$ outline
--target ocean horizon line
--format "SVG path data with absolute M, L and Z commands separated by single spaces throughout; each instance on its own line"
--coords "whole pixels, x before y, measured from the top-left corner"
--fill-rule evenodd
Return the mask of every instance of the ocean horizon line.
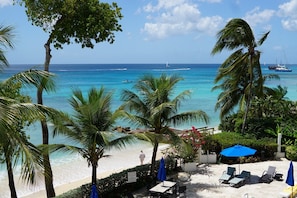
M 50 63 L 50 65 L 88 65 L 164 65 L 168 64 L 169 65 L 178 65 L 182 64 L 189 65 L 220 65 L 223 63 L 182 63 L 184 62 L 176 63 L 169 63 L 165 62 L 155 63 L 128 63 L 122 62 L 124 63 Z M 43 63 L 10 63 L 8 67 L 6 68 L 10 68 L 10 66 L 18 65 L 25 65 L 40 66 L 45 64 Z M 271 65 L 275 65 L 278 63 L 261 63 L 261 66 Z M 297 63 L 288 63 L 284 65 L 291 65 L 289 66 L 296 65 L 297 65 Z

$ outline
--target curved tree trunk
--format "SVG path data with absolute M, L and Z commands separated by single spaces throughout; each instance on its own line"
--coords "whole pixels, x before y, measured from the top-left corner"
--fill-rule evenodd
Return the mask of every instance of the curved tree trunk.
M 47 152 L 46 151 L 43 155 L 43 162 L 45 174 L 45 185 L 47 196 L 48 198 L 51 197 L 55 197 L 55 192 L 53 184 L 53 176 L 50 162 L 49 153 Z M 49 67 L 51 56 L 50 44 L 50 40 L 48 40 L 48 42 L 44 45 L 46 53 L 45 56 L 44 71 L 49 71 Z M 44 145 L 48 145 L 49 141 L 49 135 L 48 128 L 47 124 L 45 120 L 41 120 L 42 134 L 43 143 Z M 43 91 L 43 87 L 41 86 L 40 86 L 37 91 L 37 100 L 38 104 L 43 104 L 43 99 L 42 95 Z
M 249 107 L 250 109 L 250 104 L 252 100 L 253 88 L 253 79 L 254 81 L 253 74 L 253 58 L 251 55 L 250 62 L 250 85 L 249 94 L 246 101 L 246 107 L 244 115 L 243 122 L 241 130 L 241 134 L 244 134 L 245 130 L 246 123 L 248 115 Z
M 8 176 L 9 186 L 11 194 L 11 198 L 17 198 L 17 196 L 14 180 L 12 165 L 10 159 L 10 157 L 5 154 L 5 158 L 7 169 Z

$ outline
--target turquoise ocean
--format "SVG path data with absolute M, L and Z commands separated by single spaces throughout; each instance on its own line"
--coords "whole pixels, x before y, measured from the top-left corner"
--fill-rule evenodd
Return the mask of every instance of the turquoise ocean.
M 171 127 L 182 129 L 186 129 L 192 126 L 200 127 L 204 126 L 215 127 L 219 126 L 219 113 L 214 110 L 215 105 L 219 91 L 212 91 L 219 64 L 170 64 L 167 66 L 164 64 L 52 64 L 49 71 L 55 74 L 56 92 L 44 93 L 44 105 L 49 106 L 67 112 L 71 114 L 71 108 L 68 102 L 73 90 L 79 88 L 86 94 L 90 88 L 94 87 L 99 88 L 103 86 L 107 89 L 113 91 L 113 100 L 112 105 L 113 109 L 118 108 L 122 102 L 119 98 L 123 89 L 132 89 L 135 82 L 142 76 L 146 74 L 151 74 L 155 76 L 159 76 L 164 73 L 168 75 L 176 74 L 184 79 L 177 84 L 175 92 L 177 94 L 185 90 L 191 90 L 191 97 L 182 104 L 180 111 L 202 110 L 206 112 L 211 119 L 209 124 L 201 123 L 188 123 L 183 125 Z M 281 80 L 271 80 L 266 82 L 266 86 L 273 87 L 280 85 L 287 87 L 288 91 L 287 97 L 292 100 L 297 100 L 297 66 L 291 65 L 286 65 L 294 71 L 290 72 L 276 72 L 268 69 L 268 65 L 262 65 L 263 75 L 270 74 L 278 74 Z M 12 65 L 4 70 L 0 75 L 0 81 L 8 78 L 14 74 L 32 68 L 43 69 L 42 66 L 19 64 L 21 65 Z M 36 144 L 41 144 L 41 130 L 38 123 L 26 129 L 31 141 Z M 78 156 L 71 155 L 56 154 L 52 156 L 52 163 L 59 165 L 70 162 Z M 5 169 L 0 166 L 0 186 L 6 185 L 7 177 Z M 23 92 L 31 96 L 34 102 L 36 102 L 36 88 L 23 88 Z M 51 143 L 63 142 L 68 141 L 61 137 L 59 138 L 51 139 Z M 134 128 L 123 121 L 119 121 L 118 126 L 129 127 Z M 0 188 L 0 198 L 5 197 L 9 197 L 9 194 L 3 194 L 4 190 Z M 142 145 L 138 144 L 131 149 L 140 149 Z M 28 190 L 24 190 L 23 195 L 28 194 Z

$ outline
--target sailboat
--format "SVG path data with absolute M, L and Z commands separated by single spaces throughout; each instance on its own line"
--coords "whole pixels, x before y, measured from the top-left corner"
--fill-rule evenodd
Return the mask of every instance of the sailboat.
M 168 63 L 169 62 L 167 62 L 165 67 L 168 68 L 170 67 Z
M 269 71 L 270 70 L 274 70 L 278 72 L 292 72 L 292 69 L 289 69 L 289 68 L 284 65 L 286 64 L 275 64 L 277 65 L 272 65 L 268 66 Z

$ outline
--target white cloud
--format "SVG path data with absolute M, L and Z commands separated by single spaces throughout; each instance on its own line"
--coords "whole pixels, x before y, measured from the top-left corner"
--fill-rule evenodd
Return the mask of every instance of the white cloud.
M 13 1 L 12 3 L 12 0 L 0 0 L 0 7 L 3 7 L 8 5 L 12 5 Z
M 279 8 L 279 16 L 284 18 L 281 22 L 284 29 L 291 31 L 297 31 L 297 0 L 292 0 L 290 1 L 280 5 Z
M 267 22 L 274 16 L 275 12 L 274 10 L 267 10 L 269 9 L 264 10 L 260 10 L 260 9 L 261 8 L 257 7 L 252 10 L 248 12 L 244 18 L 251 26 L 255 26 L 261 24 L 263 24 Z
M 292 0 L 290 1 L 280 5 L 279 8 L 279 15 L 285 17 L 293 18 L 297 18 L 297 0 Z
M 284 28 L 285 29 L 291 31 L 297 31 L 297 19 L 289 19 L 287 20 L 283 20 L 281 21 L 282 25 Z
M 202 17 L 197 5 L 189 2 L 186 0 L 159 0 L 156 6 L 149 4 L 144 7 L 144 11 L 151 13 L 147 18 L 149 22 L 145 23 L 144 28 L 141 30 L 146 33 L 150 39 L 160 39 L 165 38 L 171 35 L 182 35 L 194 32 L 201 32 L 210 34 L 214 34 L 217 32 L 218 28 L 223 21 L 222 17 L 216 16 L 206 17 Z

